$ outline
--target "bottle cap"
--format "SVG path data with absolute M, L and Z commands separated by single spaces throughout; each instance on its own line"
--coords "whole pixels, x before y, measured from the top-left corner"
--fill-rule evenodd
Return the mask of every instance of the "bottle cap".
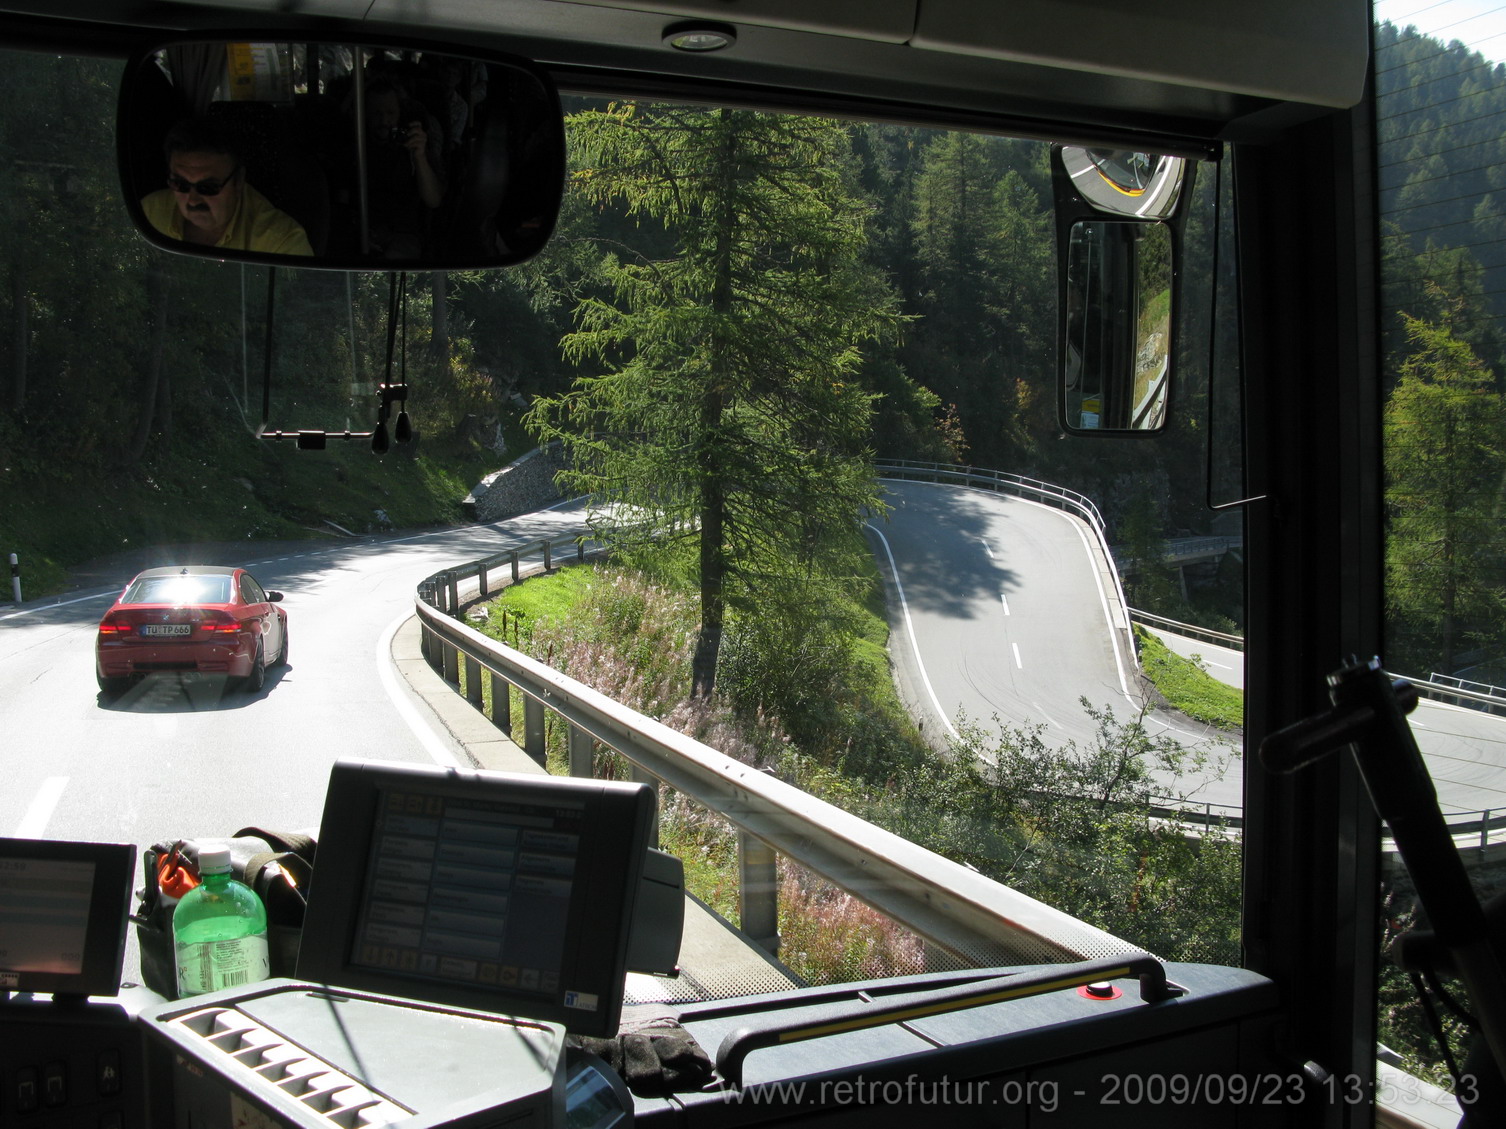
M 229 848 L 221 846 L 201 849 L 198 858 L 200 876 L 218 873 L 228 873 L 231 869 L 231 854 Z

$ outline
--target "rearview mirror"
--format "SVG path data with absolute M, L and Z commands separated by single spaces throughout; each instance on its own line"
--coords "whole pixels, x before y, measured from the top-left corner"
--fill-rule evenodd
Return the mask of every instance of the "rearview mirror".
M 554 229 L 564 185 L 564 126 L 557 93 L 549 76 L 526 60 L 496 55 L 456 55 L 415 48 L 301 39 L 295 41 L 196 40 L 159 46 L 133 57 L 124 77 L 117 126 L 119 166 L 127 208 L 142 235 L 163 249 L 221 259 L 340 269 L 433 270 L 497 267 L 525 261 L 542 247 Z
M 1172 261 L 1170 234 L 1167 226 L 1119 221 L 1075 222 L 1070 229 L 1063 341 L 1064 365 L 1062 421 L 1070 430 L 1093 431 L 1158 430 L 1165 425 L 1171 363 Z
M 1071 434 L 1096 435 L 1155 432 L 1165 427 L 1173 380 L 1180 233 L 1185 211 L 1178 206 L 1190 191 L 1193 166 L 1183 158 L 1128 151 L 1059 146 L 1052 151 L 1058 239 L 1059 318 L 1058 413 L 1061 426 Z

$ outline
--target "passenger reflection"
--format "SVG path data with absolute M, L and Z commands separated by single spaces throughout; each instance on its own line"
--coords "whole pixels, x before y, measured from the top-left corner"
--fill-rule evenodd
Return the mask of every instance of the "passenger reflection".
M 368 131 L 367 172 L 367 204 L 370 218 L 369 249 L 387 258 L 420 258 L 426 247 L 431 213 L 443 202 L 445 189 L 440 151 L 442 136 L 420 104 L 405 98 L 396 86 L 382 79 L 369 85 L 365 94 Z
M 241 150 L 232 137 L 214 122 L 195 118 L 175 126 L 164 139 L 168 187 L 149 194 L 141 201 L 146 217 L 161 233 L 190 244 L 226 249 L 292 255 L 312 255 L 312 248 L 304 228 L 248 182 Z

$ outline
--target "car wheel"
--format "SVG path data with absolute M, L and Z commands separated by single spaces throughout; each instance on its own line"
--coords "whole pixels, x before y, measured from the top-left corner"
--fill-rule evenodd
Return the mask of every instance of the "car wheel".
M 266 671 L 264 663 L 264 651 L 262 642 L 259 638 L 250 670 L 244 681 L 244 688 L 247 693 L 257 693 L 263 688 L 266 678 Z
M 282 638 L 280 650 L 272 666 L 282 667 L 287 665 L 289 653 L 289 641 L 286 623 L 282 624 Z
M 102 676 L 97 673 L 96 678 L 99 690 L 104 696 L 113 698 L 125 691 L 129 681 L 128 677 L 112 677 Z

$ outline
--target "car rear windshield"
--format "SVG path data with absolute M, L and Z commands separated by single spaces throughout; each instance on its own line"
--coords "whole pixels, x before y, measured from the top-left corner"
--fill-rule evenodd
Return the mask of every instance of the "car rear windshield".
M 122 603 L 185 604 L 226 603 L 230 601 L 231 579 L 230 575 L 185 575 L 139 578 L 127 590 Z

